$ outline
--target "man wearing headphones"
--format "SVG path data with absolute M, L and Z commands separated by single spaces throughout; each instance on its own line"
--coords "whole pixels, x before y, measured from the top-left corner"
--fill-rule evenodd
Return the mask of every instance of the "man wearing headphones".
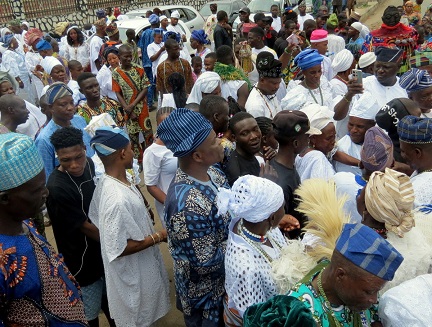
M 53 171 L 48 179 L 47 186 L 49 193 L 46 204 L 51 221 L 55 238 L 59 252 L 63 254 L 65 262 L 72 274 L 79 283 L 81 288 L 85 314 L 90 326 L 99 326 L 98 317 L 101 307 L 113 327 L 114 323 L 109 314 L 105 289 L 104 271 L 99 240 L 99 230 L 87 217 L 89 207 L 95 188 L 95 167 L 93 161 L 86 156 L 86 148 L 83 141 L 83 132 L 79 129 L 69 126 L 57 130 L 51 135 L 50 140 L 55 150 L 59 165 Z

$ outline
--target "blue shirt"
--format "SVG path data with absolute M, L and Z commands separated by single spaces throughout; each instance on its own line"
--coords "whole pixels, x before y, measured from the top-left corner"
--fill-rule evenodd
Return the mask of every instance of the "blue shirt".
M 62 127 L 58 125 L 52 119 L 46 127 L 42 129 L 36 139 L 35 143 L 41 156 L 44 163 L 46 177 L 46 181 L 48 181 L 48 178 L 55 167 L 59 165 L 59 162 L 55 153 L 55 149 L 50 140 L 51 135 L 57 130 Z M 90 143 L 91 137 L 84 129 L 87 125 L 85 119 L 77 115 L 75 115 L 71 121 L 72 126 L 83 131 L 83 141 L 86 148 L 88 158 L 94 156 L 94 150 L 90 147 Z
M 153 32 L 154 34 L 154 30 L 153 28 L 149 28 L 143 32 L 140 39 L 138 43 L 138 45 L 141 49 L 143 67 L 152 67 L 152 63 L 147 53 L 147 46 L 154 42 Z
M 195 311 L 203 311 L 202 314 L 215 324 L 207 327 L 218 326 L 219 316 L 223 309 L 223 303 L 225 275 L 224 259 L 230 219 L 229 214 L 223 215 L 217 215 L 216 195 L 220 187 L 229 188 L 225 175 L 218 169 L 210 167 L 207 173 L 211 179 L 207 182 L 199 181 L 184 173 L 181 169 L 177 169 L 176 174 L 168 190 L 165 205 L 165 218 L 170 252 L 174 260 L 174 269 L 176 292 L 184 314 L 190 316 Z

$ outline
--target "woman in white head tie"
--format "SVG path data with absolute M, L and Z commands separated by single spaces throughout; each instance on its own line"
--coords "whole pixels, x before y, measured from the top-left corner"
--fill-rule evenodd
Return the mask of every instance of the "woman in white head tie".
M 195 103 L 200 104 L 202 98 L 208 95 L 216 95 L 221 96 L 221 78 L 217 73 L 210 71 L 201 74 L 195 83 L 187 100 L 187 104 L 191 103 Z
M 227 296 L 224 302 L 224 318 L 226 326 L 242 326 L 242 318 L 245 311 L 250 305 L 265 301 L 279 292 L 271 275 L 271 262 L 279 257 L 282 249 L 288 245 L 277 226 L 284 215 L 284 198 L 282 188 L 269 180 L 249 175 L 241 176 L 233 185 L 231 189 L 219 189 L 218 200 L 219 214 L 230 212 L 233 218 L 229 227 L 229 234 L 225 259 L 226 280 L 225 285 Z
M 302 111 L 307 115 L 310 122 L 310 126 L 316 130 L 313 134 L 310 135 L 308 147 L 295 158 L 295 166 L 302 182 L 307 179 L 314 178 L 321 178 L 327 180 L 332 177 L 335 173 L 334 169 L 327 156 L 331 156 L 336 143 L 336 133 L 335 126 L 332 119 L 334 113 L 325 106 L 321 106 L 317 104 L 310 104 L 299 110 Z
M 357 200 L 358 211 L 363 218 L 362 223 L 372 228 L 394 246 L 403 256 L 404 260 L 397 271 L 393 280 L 387 283 L 381 292 L 381 294 L 405 281 L 425 273 L 428 273 L 432 262 L 432 248 L 424 236 L 419 227 L 415 228 L 415 212 L 413 211 L 414 195 L 412 184 L 409 177 L 404 174 L 388 168 L 383 172 L 377 171 L 371 175 L 367 184 L 359 196 Z M 409 326 L 404 323 L 399 326 Z

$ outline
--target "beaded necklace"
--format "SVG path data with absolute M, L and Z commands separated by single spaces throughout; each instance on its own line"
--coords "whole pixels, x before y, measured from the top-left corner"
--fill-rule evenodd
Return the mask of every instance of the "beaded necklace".
M 317 280 L 317 284 L 319 293 L 324 300 L 323 307 L 323 309 L 328 313 L 326 314 L 330 314 L 334 321 L 336 327 L 342 327 L 342 325 L 338 320 L 335 315 L 334 310 L 333 310 L 329 301 L 327 298 L 322 285 L 322 276 L 324 269 L 326 268 L 322 269 L 318 276 Z
M 271 104 L 272 100 L 277 96 L 275 94 L 271 99 L 267 96 L 264 96 L 260 90 L 256 87 L 255 87 L 258 92 L 263 100 L 264 100 L 264 102 L 269 111 L 270 115 L 270 118 L 273 119 L 273 116 L 272 111 L 268 103 L 269 101 Z
M 105 176 L 115 181 L 116 181 L 121 184 L 127 187 L 127 188 L 131 188 L 132 185 L 130 183 L 129 185 L 123 182 L 116 178 L 109 175 L 105 173 Z
M 313 98 L 315 102 L 315 103 L 319 104 L 313 93 L 311 89 L 307 84 L 306 80 L 304 80 L 304 83 L 310 94 Z M 320 84 L 318 88 L 319 90 L 321 101 L 321 105 L 324 105 L 323 98 L 322 90 L 321 89 Z
M 254 249 L 255 249 L 270 265 L 273 260 L 269 254 L 261 247 L 261 242 L 259 241 L 254 241 L 246 235 L 245 230 L 246 230 L 243 225 L 243 219 L 241 219 L 238 226 L 238 232 L 241 237 Z M 272 245 L 275 250 L 276 248 L 280 251 L 282 250 L 282 246 L 275 241 L 272 237 L 268 236 L 268 239 Z

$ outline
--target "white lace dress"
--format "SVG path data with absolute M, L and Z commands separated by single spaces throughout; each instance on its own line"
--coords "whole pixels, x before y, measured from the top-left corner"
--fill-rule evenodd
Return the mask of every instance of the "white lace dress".
M 334 176 L 335 172 L 332 165 L 325 155 L 321 152 L 317 150 L 312 150 L 307 153 L 302 157 L 297 154 L 295 161 L 295 166 L 298 173 L 302 182 L 307 179 L 314 178 L 321 178 L 327 180 Z
M 155 233 L 141 194 L 135 186 L 128 187 L 106 175 L 102 175 L 95 190 L 89 211 L 89 216 L 93 223 L 100 229 L 101 249 L 106 279 L 107 292 L 110 312 L 117 326 L 149 326 L 168 312 L 170 307 L 169 296 L 169 281 L 159 248 L 157 245 L 130 255 L 119 257 L 126 247 L 128 239 L 140 241 L 149 235 Z
M 271 274 L 271 266 L 262 254 L 255 249 L 241 236 L 233 232 L 233 228 L 239 219 L 233 219 L 229 228 L 230 229 L 225 257 L 225 267 L 226 273 L 225 286 L 228 297 L 228 308 L 236 308 L 242 317 L 247 308 L 254 304 L 266 301 L 273 296 L 279 294 L 275 283 Z M 288 245 L 279 229 L 275 229 L 268 233 L 282 248 Z M 263 246 L 264 251 L 273 259 L 277 259 L 281 253 L 278 247 L 272 247 Z

